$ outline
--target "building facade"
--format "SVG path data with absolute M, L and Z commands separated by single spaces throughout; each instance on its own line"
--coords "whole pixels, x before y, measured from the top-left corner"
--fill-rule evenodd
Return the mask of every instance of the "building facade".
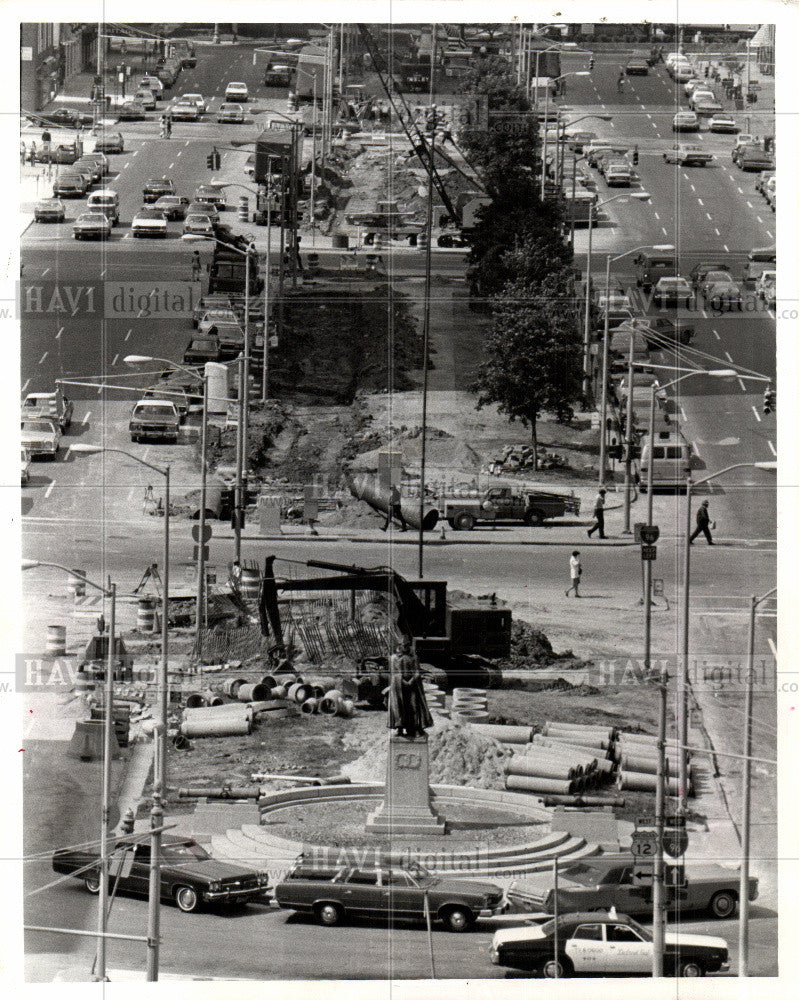
M 95 25 L 56 23 L 35 23 L 29 22 L 20 24 L 21 108 L 26 111 L 38 111 L 55 98 L 75 76 L 92 68 L 96 56 L 97 30 Z

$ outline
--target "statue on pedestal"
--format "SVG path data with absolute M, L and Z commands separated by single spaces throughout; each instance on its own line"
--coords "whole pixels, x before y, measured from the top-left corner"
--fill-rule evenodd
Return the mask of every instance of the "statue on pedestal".
M 398 736 L 410 739 L 414 739 L 425 736 L 425 730 L 433 725 L 433 720 L 426 701 L 418 659 L 409 638 L 404 637 L 390 661 L 390 678 L 388 712 L 388 728 L 396 730 Z

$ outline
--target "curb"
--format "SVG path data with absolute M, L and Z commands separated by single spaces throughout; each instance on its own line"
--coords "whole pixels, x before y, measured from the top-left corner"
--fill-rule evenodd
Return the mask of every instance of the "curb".
M 393 545 L 401 545 L 418 546 L 418 534 L 409 539 L 396 539 L 388 537 L 384 539 L 346 535 L 339 536 L 325 535 L 297 535 L 291 534 L 269 535 L 243 535 L 242 542 L 277 541 L 307 542 L 311 543 L 328 542 L 351 542 L 357 544 L 379 543 L 384 540 L 389 541 Z M 433 539 L 424 538 L 425 547 L 442 547 L 459 544 L 474 545 L 505 545 L 566 546 L 572 547 L 577 543 L 574 539 L 561 541 L 557 540 L 546 541 L 542 540 L 509 539 L 460 539 L 454 540 L 437 538 Z M 634 539 L 624 540 L 606 540 L 602 542 L 594 542 L 588 539 L 578 543 L 587 548 L 592 547 L 603 548 L 636 546 Z M 233 540 L 236 536 L 232 532 L 225 534 L 218 534 L 213 537 L 218 539 Z

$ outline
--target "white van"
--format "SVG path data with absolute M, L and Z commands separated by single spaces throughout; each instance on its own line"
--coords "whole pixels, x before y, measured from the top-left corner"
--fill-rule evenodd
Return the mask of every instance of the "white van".
M 656 428 L 654 442 L 650 443 L 648 433 L 641 440 L 641 455 L 639 464 L 640 488 L 643 493 L 647 487 L 648 471 L 650 460 L 652 463 L 652 480 L 653 488 L 670 489 L 683 489 L 691 470 L 691 448 L 680 432 L 676 428 L 660 429 Z
M 102 211 L 111 222 L 112 226 L 119 224 L 119 197 L 117 192 L 109 189 L 92 192 L 88 197 L 87 208 L 91 211 Z

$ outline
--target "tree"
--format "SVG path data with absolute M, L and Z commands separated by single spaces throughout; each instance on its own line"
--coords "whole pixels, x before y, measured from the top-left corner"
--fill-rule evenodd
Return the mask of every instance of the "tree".
M 571 273 L 565 266 L 550 271 L 540 280 L 529 280 L 536 270 L 534 242 L 515 251 L 516 265 L 522 276 L 508 282 L 494 302 L 495 319 L 486 343 L 487 360 L 480 366 L 474 388 L 478 395 L 477 409 L 492 403 L 513 422 L 517 420 L 530 429 L 534 460 L 538 463 L 537 421 L 544 410 L 554 411 L 560 421 L 569 420 L 573 414 L 572 404 L 579 399 L 581 391 L 581 346 L 579 332 L 578 311 L 571 293 Z M 529 258 L 523 268 L 518 266 L 522 257 Z

